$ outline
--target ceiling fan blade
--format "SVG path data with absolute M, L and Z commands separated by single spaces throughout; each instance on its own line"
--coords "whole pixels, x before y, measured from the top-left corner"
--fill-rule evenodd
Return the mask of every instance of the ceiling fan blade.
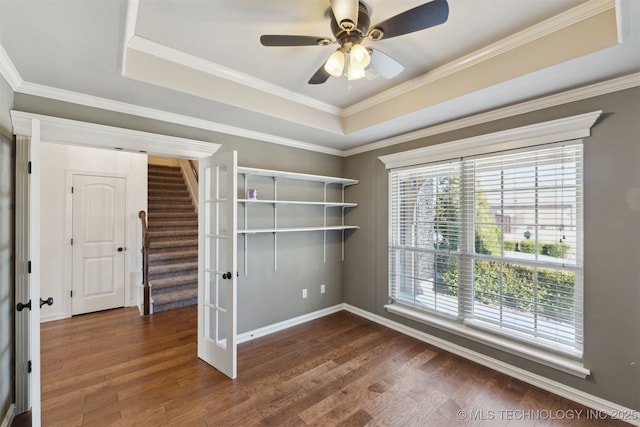
M 329 44 L 331 41 L 323 37 L 291 35 L 262 35 L 259 40 L 263 46 L 281 47 L 286 46 L 307 46 Z
M 330 75 L 325 69 L 325 63 L 323 63 L 313 76 L 309 79 L 308 84 L 316 85 L 318 84 L 322 84 L 326 82 L 330 76 Z
M 374 26 L 374 30 L 379 30 L 383 33 L 380 39 L 386 39 L 418 31 L 442 24 L 447 21 L 449 13 L 449 7 L 446 0 L 434 0 L 432 1 L 403 12 L 380 23 Z
M 397 61 L 386 54 L 380 51 L 375 49 L 371 49 L 370 60 L 369 67 L 376 71 L 380 75 L 386 79 L 390 79 L 398 75 L 404 70 L 404 66 Z

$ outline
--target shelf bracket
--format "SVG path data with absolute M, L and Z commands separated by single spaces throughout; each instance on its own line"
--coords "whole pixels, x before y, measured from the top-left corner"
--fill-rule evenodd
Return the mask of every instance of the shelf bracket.
M 243 235 L 244 241 L 244 273 L 245 277 L 248 276 L 248 237 L 246 233 Z M 249 230 L 248 220 L 248 216 L 249 204 L 244 204 L 244 228 Z M 245 195 L 248 191 L 248 174 L 244 174 L 244 189 Z

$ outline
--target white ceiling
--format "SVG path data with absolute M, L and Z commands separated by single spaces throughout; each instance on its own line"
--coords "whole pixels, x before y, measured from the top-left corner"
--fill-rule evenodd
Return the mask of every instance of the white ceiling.
M 391 81 L 380 77 L 349 82 L 332 76 L 324 85 L 307 85 L 307 81 L 337 46 L 264 47 L 258 42 L 261 34 L 289 34 L 331 37 L 327 12 L 329 0 L 0 0 L 0 69 L 16 91 L 114 109 L 182 123 L 188 118 L 191 124 L 213 130 L 330 152 L 345 150 L 481 112 L 640 71 L 640 0 L 449 0 L 449 20 L 443 25 L 387 40 L 364 42 L 401 62 L 406 69 Z M 368 0 L 374 24 L 425 2 L 421 0 Z

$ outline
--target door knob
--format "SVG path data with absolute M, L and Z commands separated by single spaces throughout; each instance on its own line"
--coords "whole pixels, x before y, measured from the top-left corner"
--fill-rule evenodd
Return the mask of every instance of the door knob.
M 42 308 L 42 306 L 46 304 L 47 305 L 52 306 L 54 301 L 52 297 L 50 297 L 45 300 L 44 301 L 41 297 L 40 300 L 40 308 Z
M 29 300 L 28 303 L 24 304 L 22 303 L 18 303 L 16 308 L 20 313 L 23 309 L 28 308 L 30 311 L 31 309 L 31 300 Z
M 122 247 L 118 247 L 117 250 L 119 252 L 123 252 L 124 250 L 124 248 Z

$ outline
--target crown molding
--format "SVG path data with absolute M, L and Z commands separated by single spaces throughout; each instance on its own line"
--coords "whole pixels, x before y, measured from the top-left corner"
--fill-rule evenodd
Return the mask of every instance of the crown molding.
M 22 79 L 19 74 L 17 70 L 6 52 L 0 43 L 0 75 L 2 75 L 14 91 L 21 85 Z
M 640 72 L 584 87 L 505 107 L 499 109 L 452 121 L 378 141 L 351 149 L 343 151 L 342 155 L 346 157 L 428 137 L 480 124 L 498 120 L 551 107 L 623 90 L 640 86 Z
M 32 83 L 22 83 L 15 91 L 19 93 L 47 98 L 70 103 L 127 114 L 143 117 L 230 135 L 277 144 L 300 149 L 338 156 L 342 155 L 343 151 L 314 144 L 255 131 L 248 130 L 211 121 L 168 112 L 113 100 L 50 87 Z
M 234 127 L 210 121 L 106 99 L 30 83 L 21 83 L 17 85 L 16 92 L 58 100 L 147 118 L 217 132 L 325 154 L 346 157 L 395 145 L 475 125 L 502 119 L 534 111 L 640 86 L 640 72 L 629 75 L 537 99 L 433 126 L 346 150 L 340 150 L 300 141 Z
M 640 73 L 636 73 L 522 103 L 516 104 L 491 111 L 429 127 L 367 144 L 352 149 L 344 150 L 334 149 L 306 142 L 248 130 L 219 123 L 112 100 L 27 82 L 22 79 L 6 52 L 0 43 L 0 73 L 15 92 L 128 114 L 250 139 L 258 140 L 299 149 L 338 156 L 347 157 L 471 126 L 588 98 L 640 86 Z
M 137 17 L 139 9 L 139 0 L 128 0 L 126 12 L 123 42 L 121 46 L 121 60 L 119 66 L 120 75 L 123 76 L 126 69 L 127 57 L 127 47 L 130 41 L 135 35 L 135 26 L 137 21 Z
M 303 105 L 338 116 L 343 115 L 343 109 L 294 92 L 276 85 L 218 64 L 144 38 L 134 35 L 127 44 L 127 48 L 136 50 L 187 67 L 267 93 Z
M 20 75 L 1 44 L 0 45 L 0 73 L 8 83 L 14 92 L 82 105 L 89 107 L 138 116 L 235 136 L 255 140 L 272 143 L 298 149 L 337 156 L 342 156 L 342 150 L 332 148 L 297 140 L 240 128 L 215 122 L 122 102 L 52 87 L 24 81 Z M 132 16 L 129 12 L 128 17 Z
M 348 117 L 388 101 L 423 86 L 486 61 L 530 43 L 599 14 L 615 8 L 615 0 L 591 0 L 571 9 L 480 49 L 413 79 L 398 85 L 386 91 L 344 109 L 343 116 Z

